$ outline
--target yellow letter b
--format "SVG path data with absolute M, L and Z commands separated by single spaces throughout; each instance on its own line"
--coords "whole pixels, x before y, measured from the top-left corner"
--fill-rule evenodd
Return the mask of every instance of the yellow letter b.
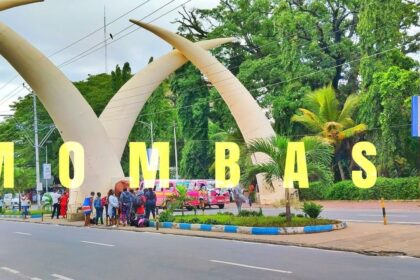
M 222 142 L 216 143 L 215 160 L 215 166 L 216 164 L 215 173 L 215 177 L 217 186 L 221 188 L 232 188 L 238 185 L 240 180 L 240 168 L 237 162 L 238 162 L 240 155 L 240 151 L 239 147 L 236 143 L 228 142 Z M 230 172 L 230 179 L 226 180 L 226 168 L 229 168 Z M 226 158 L 226 151 L 229 151 L 229 156 L 230 157 Z

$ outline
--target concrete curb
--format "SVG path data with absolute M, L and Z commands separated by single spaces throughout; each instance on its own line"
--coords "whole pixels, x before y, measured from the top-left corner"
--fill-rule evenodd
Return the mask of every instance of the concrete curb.
M 163 228 L 184 230 L 203 231 L 234 233 L 248 234 L 255 235 L 276 235 L 299 234 L 304 234 L 326 232 L 343 229 L 347 227 L 346 221 L 336 224 L 320 225 L 300 227 L 248 227 L 228 225 L 221 225 L 199 224 L 180 223 L 166 222 L 159 223 L 159 227 Z M 150 221 L 150 227 L 155 227 L 156 225 L 155 221 Z
M 22 220 L 23 216 L 24 215 L 18 214 L 20 215 L 0 215 L 0 218 L 11 219 L 16 219 L 21 218 Z M 41 218 L 41 214 L 37 214 L 33 215 L 27 215 L 27 219 L 34 218 L 32 219 L 37 218 Z

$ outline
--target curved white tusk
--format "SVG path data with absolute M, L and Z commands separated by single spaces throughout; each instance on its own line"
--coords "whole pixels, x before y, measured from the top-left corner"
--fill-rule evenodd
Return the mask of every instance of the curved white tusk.
M 104 193 L 113 185 L 112 179 L 119 179 L 124 176 L 119 159 L 116 157 L 106 133 L 94 112 L 76 88 L 55 65 L 54 65 L 40 52 L 29 43 L 5 25 L 0 22 L 0 53 L 17 71 L 34 90 L 56 125 L 64 141 L 75 141 L 83 145 L 85 152 L 85 181 L 80 189 L 71 190 L 70 205 L 80 201 L 94 188 Z
M 256 101 L 249 92 L 232 73 L 215 58 L 210 54 L 190 41 L 177 34 L 171 32 L 157 26 L 130 19 L 130 21 L 148 30 L 166 41 L 181 52 L 203 73 L 218 91 L 228 106 L 244 138 L 247 143 L 255 139 L 272 137 L 276 135 L 270 123 Z M 260 174 L 257 178 L 260 187 L 261 195 L 266 197 L 268 202 L 277 196 L 277 201 L 281 196 L 281 188 L 275 188 L 275 193 L 269 193 L 265 187 L 263 178 Z M 261 153 L 257 153 L 252 156 L 253 163 L 263 163 L 269 160 L 268 156 Z
M 117 157 L 121 158 L 130 133 L 140 112 L 147 101 L 154 91 L 168 76 L 179 68 L 188 61 L 183 54 L 176 49 L 149 64 L 126 83 L 114 96 L 110 101 L 100 116 L 100 120 L 114 148 Z M 232 41 L 234 38 L 222 38 L 195 43 L 203 49 L 211 49 Z
M 6 10 L 11 8 L 19 6 L 33 3 L 38 2 L 43 2 L 43 0 L 0 0 L 0 11 Z

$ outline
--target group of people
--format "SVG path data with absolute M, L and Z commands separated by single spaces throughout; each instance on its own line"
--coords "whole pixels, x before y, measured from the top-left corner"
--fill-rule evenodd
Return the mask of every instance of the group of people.
M 114 190 L 110 189 L 108 192 L 107 196 L 102 196 L 101 192 L 96 193 L 96 198 L 94 192 L 91 192 L 90 196 L 86 197 L 82 205 L 82 208 L 85 218 L 84 226 L 88 226 L 91 224 L 104 224 L 103 218 L 105 209 L 105 225 L 115 227 L 121 224 L 124 226 L 130 225 L 141 226 L 146 226 L 149 220 L 151 213 L 154 219 L 157 211 L 156 205 L 157 199 L 154 189 L 150 188 L 143 190 L 141 189 L 136 192 L 125 187 L 124 187 L 121 193 L 116 194 Z M 93 210 L 95 210 L 95 215 L 93 218 Z
M 67 218 L 67 211 L 68 207 L 69 193 L 67 192 L 62 193 L 64 194 L 60 194 L 59 190 L 55 190 L 55 192 L 51 193 L 52 205 L 52 212 L 51 219 L 53 219 L 55 215 L 58 220 L 60 215 L 64 218 Z

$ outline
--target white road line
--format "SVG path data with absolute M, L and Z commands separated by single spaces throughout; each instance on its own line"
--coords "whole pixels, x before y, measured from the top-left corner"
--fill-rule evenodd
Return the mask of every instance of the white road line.
M 383 223 L 383 221 L 371 220 L 361 220 L 349 219 L 344 220 L 347 222 L 365 223 Z M 420 222 L 398 222 L 388 221 L 388 224 L 396 224 L 413 225 L 420 225 Z
M 14 232 L 15 234 L 28 236 L 32 236 L 32 234 L 23 232 Z
M 13 274 L 19 274 L 20 272 L 16 270 L 6 267 L 1 267 L 1 269 Z
M 262 267 L 253 266 L 242 264 L 235 263 L 222 261 L 214 260 L 208 260 L 211 262 L 224 264 L 229 265 L 242 267 L 249 268 L 253 269 L 270 271 L 275 272 L 283 273 L 287 274 L 291 274 L 292 272 L 293 271 L 289 271 L 274 269 Z
M 96 245 L 109 247 L 113 247 L 116 245 L 109 244 L 101 243 L 86 241 L 80 241 L 83 243 L 91 244 Z
M 382 215 L 378 214 L 359 214 L 356 216 L 364 217 L 362 216 L 369 217 L 382 217 Z M 405 217 L 403 218 L 409 217 L 408 215 L 394 214 L 387 214 L 388 217 L 392 216 L 393 217 Z
M 33 277 L 29 279 L 33 280 L 42 280 L 42 279 L 35 277 Z
M 51 274 L 51 276 L 61 280 L 74 280 L 74 279 L 61 275 L 57 274 Z

